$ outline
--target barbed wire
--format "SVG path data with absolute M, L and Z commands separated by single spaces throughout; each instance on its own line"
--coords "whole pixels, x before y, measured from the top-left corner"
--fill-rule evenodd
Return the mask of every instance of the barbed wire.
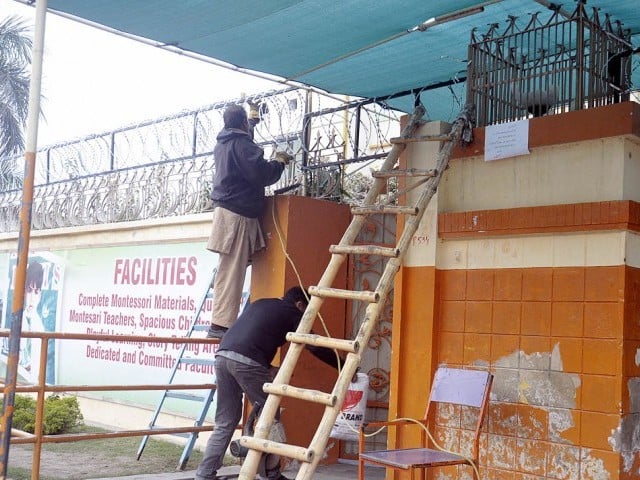
M 334 98 L 308 94 L 307 90 L 290 88 L 208 105 L 202 108 L 47 147 L 37 152 L 33 209 L 33 229 L 43 229 L 155 218 L 204 212 L 211 207 L 208 200 L 214 171 L 213 150 L 217 134 L 223 127 L 222 113 L 228 104 L 249 100 L 263 104 L 261 121 L 255 129 L 255 140 L 264 148 L 266 157 L 270 157 L 278 150 L 286 150 L 295 157 L 277 184 L 266 192 L 301 184 L 305 195 L 352 203 L 358 201 L 368 179 L 350 165 L 369 164 L 385 156 L 390 147 L 389 138 L 398 134 L 398 114 L 372 103 L 360 102 L 340 102 Z M 23 157 L 0 158 L 0 232 L 17 231 L 22 191 Z M 354 185 L 355 195 L 347 192 Z

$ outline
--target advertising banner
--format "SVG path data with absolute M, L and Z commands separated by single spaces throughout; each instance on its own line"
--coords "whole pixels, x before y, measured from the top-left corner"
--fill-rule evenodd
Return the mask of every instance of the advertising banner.
M 106 335 L 138 335 L 149 337 L 147 342 L 131 342 L 60 340 L 50 352 L 52 361 L 46 378 L 49 383 L 76 385 L 105 385 L 166 384 L 183 346 L 179 344 L 166 344 L 154 341 L 154 337 L 186 337 L 201 303 L 203 310 L 196 321 L 206 325 L 210 323 L 213 298 L 206 296 L 218 255 L 208 252 L 202 243 L 170 244 L 91 248 L 31 254 L 30 262 L 41 262 L 44 275 L 38 307 L 32 307 L 25 302 L 25 321 L 28 308 L 39 314 L 42 324 L 33 319 L 24 323 L 23 328 Z M 162 393 L 157 391 L 90 392 L 91 397 L 155 407 Z M 213 365 L 180 363 L 173 383 L 215 383 Z M 10 304 L 13 292 L 11 279 L 16 261 L 6 254 L 6 259 L 0 261 L 0 276 L 6 279 L 5 306 Z M 184 356 L 202 359 L 214 359 L 214 345 L 189 345 Z M 5 308 L 5 327 L 10 323 L 10 308 Z M 35 350 L 31 341 L 31 354 L 23 357 L 33 362 Z M 27 377 L 34 367 L 25 367 L 23 374 Z M 189 414 L 198 406 L 183 407 Z M 196 332 L 193 336 L 205 337 L 205 332 Z M 184 410 L 175 402 L 173 410 Z M 244 290 L 248 290 L 248 277 Z

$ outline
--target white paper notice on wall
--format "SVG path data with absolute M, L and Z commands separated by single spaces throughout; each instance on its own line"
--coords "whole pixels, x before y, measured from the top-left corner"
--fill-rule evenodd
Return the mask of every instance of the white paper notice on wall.
M 485 161 L 490 161 L 512 157 L 520 155 L 525 155 L 530 153 L 528 146 L 529 128 L 529 120 L 525 119 L 512 122 L 494 125 L 490 125 L 485 128 Z

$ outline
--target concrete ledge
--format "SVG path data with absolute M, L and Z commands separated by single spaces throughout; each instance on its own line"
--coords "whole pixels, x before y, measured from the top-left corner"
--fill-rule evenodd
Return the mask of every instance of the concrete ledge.
M 76 248 L 99 247 L 192 241 L 206 241 L 210 232 L 211 224 L 211 211 L 198 214 L 127 222 L 92 225 L 44 230 L 32 230 L 30 238 L 30 250 L 50 250 Z M 17 249 L 18 237 L 18 232 L 0 234 L 0 251 L 13 251 Z

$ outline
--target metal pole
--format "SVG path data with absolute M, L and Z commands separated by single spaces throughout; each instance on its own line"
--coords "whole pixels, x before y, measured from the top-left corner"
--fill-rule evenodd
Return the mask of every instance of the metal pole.
M 46 390 L 46 383 L 47 365 L 49 341 L 46 337 L 33 340 L 40 342 L 41 348 L 39 361 L 38 380 L 38 387 L 36 407 L 35 424 L 34 431 L 35 437 L 35 441 L 33 453 L 31 479 L 36 480 L 40 479 L 40 471 L 42 447 L 43 442 L 42 440 L 43 430 L 44 410 Z
M 307 196 L 309 194 L 310 180 L 310 174 L 306 169 L 309 162 L 309 150 L 311 146 L 311 137 L 312 133 L 311 124 L 312 119 L 311 114 L 313 109 L 312 104 L 313 99 L 311 90 L 307 90 L 305 98 L 305 111 L 303 116 L 302 135 L 303 147 L 302 160 L 303 182 L 303 196 Z
M 196 111 L 193 116 L 193 124 L 192 147 L 192 160 L 195 162 L 196 157 L 197 153 L 197 147 L 198 119 L 198 111 Z
M 115 170 L 116 167 L 115 162 L 115 136 L 116 132 L 112 132 L 110 136 L 110 169 L 111 171 Z
M 0 428 L 2 437 L 0 444 L 0 475 L 2 479 L 6 479 L 17 378 L 20 341 L 22 325 L 25 288 L 30 236 L 37 139 L 40 104 L 45 22 L 47 5 L 47 0 L 37 0 L 36 6 L 31 80 L 30 81 L 29 104 L 27 121 L 25 163 L 22 203 L 20 213 L 20 228 L 18 241 L 17 260 L 12 307 L 12 317 L 9 340 L 9 354 L 7 362 L 6 381 L 3 391 L 3 410 Z

